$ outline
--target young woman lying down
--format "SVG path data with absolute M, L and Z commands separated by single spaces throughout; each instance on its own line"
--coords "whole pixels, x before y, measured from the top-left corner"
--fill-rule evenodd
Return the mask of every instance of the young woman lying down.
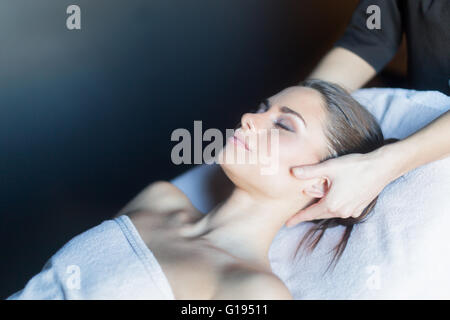
M 265 100 L 255 113 L 244 113 L 240 127 L 220 152 L 224 160 L 238 152 L 250 155 L 257 152 L 257 140 L 267 141 L 267 150 L 276 149 L 268 135 L 278 130 L 278 170 L 271 174 L 262 174 L 262 163 L 236 163 L 225 161 L 219 165 L 235 186 L 229 197 L 205 215 L 196 209 L 182 191 L 168 182 L 160 181 L 151 184 L 134 199 L 114 218 L 72 239 L 49 260 L 42 271 L 28 282 L 24 289 L 13 295 L 11 299 L 247 299 L 292 299 L 290 292 L 281 280 L 272 272 L 268 256 L 269 247 L 278 231 L 300 210 L 316 202 L 325 195 L 330 185 L 326 178 L 297 180 L 289 170 L 294 165 L 316 163 L 346 154 L 371 152 L 383 145 L 384 139 L 380 128 L 373 116 L 345 91 L 336 85 L 318 80 L 307 80 L 298 86 L 290 87 Z M 325 229 L 339 224 L 347 226 L 340 243 L 336 244 L 333 262 L 337 263 L 350 236 L 353 225 L 366 218 L 375 202 L 376 198 L 359 217 L 338 218 L 330 212 L 314 219 L 315 226 L 299 245 L 299 251 L 315 247 Z

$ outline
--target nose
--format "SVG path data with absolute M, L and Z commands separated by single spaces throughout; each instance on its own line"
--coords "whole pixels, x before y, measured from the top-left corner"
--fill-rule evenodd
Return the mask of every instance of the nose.
M 260 119 L 261 114 L 250 113 L 246 113 L 242 115 L 241 122 L 241 126 L 243 131 L 248 131 L 246 130 L 255 131 L 260 128 L 262 119 Z

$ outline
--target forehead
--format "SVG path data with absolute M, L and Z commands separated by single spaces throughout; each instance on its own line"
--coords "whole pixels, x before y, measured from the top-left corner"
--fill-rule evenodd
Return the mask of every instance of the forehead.
M 322 96 L 318 91 L 310 88 L 296 86 L 287 88 L 269 98 L 272 105 L 280 107 L 286 106 L 301 114 L 307 123 L 308 127 L 314 127 L 322 124 L 325 119 L 326 113 Z

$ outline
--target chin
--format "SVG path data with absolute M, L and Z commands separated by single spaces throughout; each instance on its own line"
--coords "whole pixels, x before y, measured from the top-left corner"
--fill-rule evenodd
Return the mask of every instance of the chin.
M 222 149 L 217 158 L 221 160 L 218 163 L 228 178 L 238 187 L 248 190 L 259 190 L 259 193 L 263 193 L 272 196 L 277 193 L 277 190 L 285 184 L 279 179 L 284 179 L 280 174 L 281 168 L 277 166 L 270 166 L 267 164 L 258 163 L 256 160 L 255 163 L 249 163 L 249 158 L 248 154 L 244 154 L 248 156 L 239 163 L 230 160 L 236 160 L 236 149 L 234 145 L 228 142 L 225 147 Z
M 257 165 L 241 164 L 220 164 L 221 167 L 225 174 L 235 186 L 252 194 L 269 198 L 280 197 L 285 193 L 285 191 L 279 192 L 280 189 L 283 185 L 277 176 L 265 176 L 260 174 L 259 168 Z
M 236 186 L 240 186 L 244 184 L 246 180 L 251 180 L 254 175 L 253 171 L 257 171 L 257 168 L 255 168 L 255 165 L 243 164 L 227 163 L 219 163 L 220 167 L 221 167 L 225 174 Z

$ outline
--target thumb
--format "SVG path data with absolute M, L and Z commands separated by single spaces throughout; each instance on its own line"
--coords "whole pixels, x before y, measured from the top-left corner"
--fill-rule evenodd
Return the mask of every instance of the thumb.
M 296 225 L 301 222 L 310 221 L 320 219 L 322 219 L 324 215 L 325 209 L 324 201 L 320 201 L 300 211 L 294 215 L 291 218 L 290 217 L 286 223 L 287 228 L 288 227 L 292 227 Z
M 324 174 L 324 170 L 326 167 L 325 163 L 317 163 L 319 164 L 308 165 L 293 167 L 291 168 L 292 172 L 292 173 L 296 178 L 303 179 L 308 179 L 317 178 L 323 175 Z

